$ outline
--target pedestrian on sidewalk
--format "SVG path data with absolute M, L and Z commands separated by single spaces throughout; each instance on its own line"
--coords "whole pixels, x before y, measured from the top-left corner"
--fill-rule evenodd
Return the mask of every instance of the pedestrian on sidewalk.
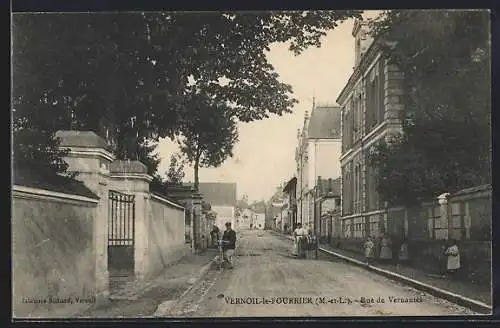
M 233 267 L 233 258 L 235 247 L 236 239 L 236 235 L 235 231 L 231 228 L 231 222 L 228 222 L 224 225 L 226 226 L 226 230 L 224 231 L 222 239 L 223 243 L 222 245 L 224 261 L 228 263 L 229 268 L 232 269 Z
M 374 253 L 374 249 L 375 245 L 372 238 L 369 236 L 364 244 L 364 253 L 367 265 L 371 265 Z
M 398 257 L 398 261 L 397 266 L 399 269 L 399 266 L 401 263 L 405 264 L 409 261 L 408 246 L 408 245 L 406 237 L 404 238 L 403 239 L 399 250 Z
M 447 271 L 449 275 L 455 276 L 458 271 L 460 268 L 460 252 L 457 243 L 455 239 L 452 239 L 449 244 L 448 248 L 446 249 L 445 254 L 447 257 Z
M 386 263 L 391 261 L 393 257 L 391 248 L 392 244 L 390 237 L 386 234 L 384 234 L 382 239 L 381 242 L 380 255 L 379 257 L 382 262 Z

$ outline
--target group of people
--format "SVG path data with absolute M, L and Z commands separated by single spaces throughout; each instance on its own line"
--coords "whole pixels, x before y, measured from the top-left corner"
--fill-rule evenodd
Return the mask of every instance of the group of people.
M 312 244 L 313 246 L 316 242 L 311 230 L 304 229 L 301 223 L 297 223 L 295 230 L 293 232 L 294 241 L 292 254 L 299 258 L 306 258 L 306 251 L 310 249 Z
M 393 244 L 391 238 L 385 233 L 380 240 L 379 245 L 378 259 L 384 263 L 396 261 L 397 265 L 404 263 L 409 261 L 408 244 L 406 238 L 399 244 L 399 250 L 397 254 L 397 258 L 394 258 L 393 249 Z M 446 271 L 450 274 L 455 274 L 460 268 L 460 252 L 456 240 L 452 239 L 448 243 L 447 245 L 443 247 L 443 254 L 446 258 Z M 363 246 L 364 250 L 364 255 L 369 266 L 373 262 L 377 248 L 374 238 L 368 237 Z
M 233 267 L 233 258 L 236 242 L 236 233 L 231 226 L 231 222 L 226 222 L 225 226 L 226 228 L 222 236 L 222 239 L 220 239 L 220 230 L 217 225 L 214 225 L 210 233 L 211 237 L 211 243 L 213 247 L 218 247 L 220 242 L 222 247 L 223 255 L 223 260 L 228 266 L 231 270 Z
M 364 250 L 364 254 L 368 264 L 371 264 L 376 256 L 377 247 L 378 245 L 378 259 L 382 262 L 390 262 L 395 260 L 393 252 L 393 244 L 391 238 L 386 234 L 384 234 L 377 245 L 374 238 L 368 237 L 363 246 Z M 397 255 L 397 263 L 406 262 L 409 260 L 408 250 L 408 246 L 406 240 L 403 240 L 400 245 L 398 254 Z

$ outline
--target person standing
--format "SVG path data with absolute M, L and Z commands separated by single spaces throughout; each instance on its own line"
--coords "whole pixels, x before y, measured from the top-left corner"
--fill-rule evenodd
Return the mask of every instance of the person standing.
M 218 227 L 214 224 L 211 233 L 210 231 L 211 237 L 211 241 L 212 247 L 216 247 L 217 245 L 217 243 L 220 237 L 220 231 Z
M 391 240 L 387 234 L 384 234 L 384 235 L 381 241 L 380 254 L 379 258 L 384 262 L 389 262 L 393 257 L 391 246 L 392 246 Z
M 408 262 L 409 260 L 408 248 L 408 244 L 406 238 L 404 238 L 401 244 L 398 255 L 398 261 L 397 265 L 399 268 L 399 266 L 402 262 L 403 264 Z
M 367 265 L 370 265 L 372 261 L 374 254 L 374 249 L 375 245 L 371 237 L 368 237 L 365 243 L 364 244 L 364 253 Z
M 235 248 L 236 240 L 236 232 L 231 228 L 231 224 L 232 223 L 228 222 L 224 225 L 226 226 L 226 230 L 224 231 L 222 239 L 223 243 L 222 245 L 223 251 L 224 260 L 228 263 L 230 269 L 234 268 L 233 267 L 233 257 Z
M 293 233 L 294 237 L 294 245 L 293 254 L 298 257 L 300 258 L 305 257 L 304 240 L 305 242 L 306 235 L 306 231 L 302 228 L 302 224 L 301 223 L 297 223 L 297 227 Z
M 452 275 L 455 275 L 460 268 L 460 254 L 459 249 L 457 243 L 455 239 L 452 239 L 448 247 L 445 252 L 445 256 L 447 256 L 447 272 Z

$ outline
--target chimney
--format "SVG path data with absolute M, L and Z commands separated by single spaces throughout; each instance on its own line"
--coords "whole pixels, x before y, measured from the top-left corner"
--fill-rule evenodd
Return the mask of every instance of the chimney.
M 299 129 L 297 129 L 297 139 L 300 140 L 301 134 L 301 130 Z
M 331 193 L 333 192 L 333 182 L 332 178 L 329 178 L 328 181 L 328 192 Z
M 317 179 L 317 185 L 318 189 L 322 192 L 323 190 L 321 182 L 321 176 L 318 176 Z
M 356 19 L 354 25 L 352 32 L 352 35 L 355 39 L 355 66 L 357 67 L 361 61 L 362 58 L 372 43 L 373 39 L 369 34 L 369 22 L 358 19 Z

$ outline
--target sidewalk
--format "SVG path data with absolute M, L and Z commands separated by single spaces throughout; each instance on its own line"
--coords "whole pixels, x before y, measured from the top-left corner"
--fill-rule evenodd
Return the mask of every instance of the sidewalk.
M 454 294 L 490 305 L 492 305 L 491 294 L 491 290 L 490 286 L 480 285 L 458 280 L 451 280 L 446 277 L 430 274 L 416 268 L 402 265 L 398 266 L 394 264 L 382 264 L 376 263 L 370 267 L 372 267 L 377 271 L 385 271 L 411 279 L 424 284 L 432 286 L 450 293 Z M 321 244 L 320 248 L 340 255 L 356 261 L 365 262 L 364 255 L 353 252 L 335 248 L 327 244 Z
M 112 293 L 109 303 L 98 307 L 92 308 L 79 315 L 79 317 L 106 318 L 132 317 L 145 316 L 149 317 L 153 315 L 160 304 L 166 301 L 173 301 L 180 297 L 184 292 L 207 272 L 212 261 L 217 254 L 217 250 L 212 249 L 208 249 L 201 254 L 191 254 L 182 259 L 180 262 L 167 268 L 158 276 L 152 279 L 139 282 L 129 283 L 117 291 Z
M 416 288 L 435 294 L 439 297 L 444 298 L 456 303 L 461 303 L 465 306 L 472 307 L 479 311 L 485 311 L 488 305 L 491 309 L 492 301 L 491 292 L 492 290 L 490 286 L 480 285 L 458 280 L 451 280 L 444 276 L 433 275 L 413 267 L 391 264 L 382 264 L 376 263 L 368 268 L 373 271 L 386 276 L 392 279 L 395 279 L 411 285 Z M 354 264 L 362 266 L 366 266 L 363 254 L 358 253 L 335 248 L 328 244 L 321 244 L 319 249 L 325 251 Z M 292 236 L 273 231 L 272 234 L 285 240 L 294 241 Z

